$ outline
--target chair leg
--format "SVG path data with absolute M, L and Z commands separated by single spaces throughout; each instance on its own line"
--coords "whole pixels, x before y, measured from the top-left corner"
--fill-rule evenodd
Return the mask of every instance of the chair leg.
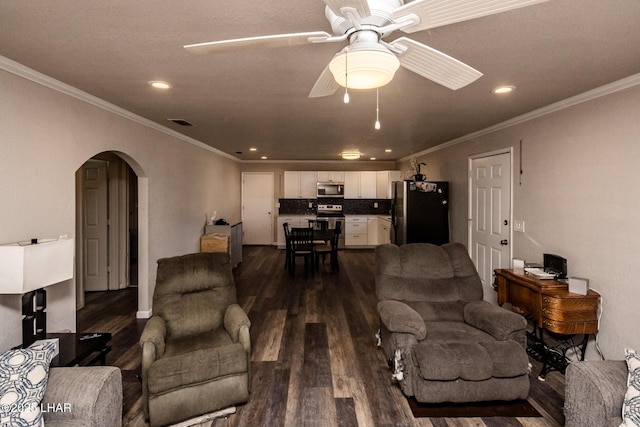
M 290 259 L 290 251 L 286 249 L 285 250 L 285 260 L 284 269 L 287 270 L 289 269 Z

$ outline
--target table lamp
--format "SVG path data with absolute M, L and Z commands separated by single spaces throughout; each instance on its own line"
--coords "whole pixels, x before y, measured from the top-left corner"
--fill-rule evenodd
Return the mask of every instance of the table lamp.
M 23 346 L 27 347 L 35 341 L 46 337 L 46 294 L 45 287 L 71 279 L 74 272 L 74 256 L 75 248 L 73 239 L 61 238 L 43 240 L 33 239 L 26 241 L 0 245 L 0 294 L 22 294 L 22 313 L 24 317 L 22 322 L 23 336 Z

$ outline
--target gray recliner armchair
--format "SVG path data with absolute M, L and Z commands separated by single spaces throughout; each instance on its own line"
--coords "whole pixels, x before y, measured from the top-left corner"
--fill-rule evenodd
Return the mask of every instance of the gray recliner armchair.
M 142 361 L 143 409 L 151 427 L 171 424 L 234 405 L 248 401 L 250 386 L 250 321 L 237 302 L 229 255 L 225 253 L 197 253 L 158 260 L 157 278 L 153 299 L 153 316 L 146 324 L 140 340 L 143 351 Z
M 385 354 L 395 365 L 394 377 L 399 380 L 400 387 L 404 394 L 424 403 L 467 402 L 525 399 L 529 392 L 529 364 L 525 349 L 526 331 L 526 320 L 519 315 L 483 300 L 483 291 L 480 279 L 464 245 L 454 243 L 441 246 L 423 243 L 400 245 L 387 244 L 376 247 L 376 291 L 379 302 L 377 306 L 381 319 L 380 338 Z

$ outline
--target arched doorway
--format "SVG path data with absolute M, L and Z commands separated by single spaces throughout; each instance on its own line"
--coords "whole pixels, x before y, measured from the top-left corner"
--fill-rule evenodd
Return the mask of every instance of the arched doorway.
M 76 272 L 77 281 L 76 304 L 78 310 L 84 306 L 85 292 L 115 290 L 138 286 L 141 282 L 139 273 L 141 269 L 139 243 L 139 205 L 138 201 L 139 183 L 138 173 L 131 166 L 141 169 L 129 156 L 114 152 L 103 152 L 89 159 L 76 171 L 76 233 L 77 237 Z M 146 292 L 137 291 L 138 297 Z

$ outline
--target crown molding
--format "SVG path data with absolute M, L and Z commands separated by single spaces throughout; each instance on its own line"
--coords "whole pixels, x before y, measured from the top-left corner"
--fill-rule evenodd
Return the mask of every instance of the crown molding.
M 463 136 L 424 150 L 415 154 L 398 159 L 398 162 L 408 161 L 412 158 L 428 154 L 486 135 L 520 124 L 539 118 L 543 116 L 569 108 L 574 106 L 640 85 L 640 73 L 638 73 L 569 98 L 557 102 L 541 108 L 486 128 Z
M 241 162 L 239 159 L 227 153 L 223 152 L 200 141 L 175 131 L 106 101 L 60 81 L 32 69 L 10 59 L 0 55 L 0 69 L 16 75 L 48 88 L 104 110 L 149 128 L 153 129 L 221 156 L 237 162 Z

